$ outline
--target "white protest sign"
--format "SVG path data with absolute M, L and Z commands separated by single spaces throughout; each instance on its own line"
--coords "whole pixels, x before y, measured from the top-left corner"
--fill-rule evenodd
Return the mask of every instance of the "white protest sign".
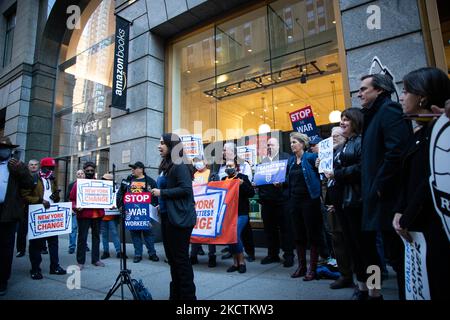
M 319 173 L 323 173 L 325 171 L 333 171 L 333 141 L 332 137 L 331 137 L 324 140 L 323 140 L 318 144 L 319 148 L 318 158 L 320 159 L 319 169 Z
M 63 203 L 59 203 L 51 204 L 50 209 L 45 209 L 42 204 L 30 205 L 28 213 L 28 238 L 29 240 L 53 236 L 71 233 L 72 229 L 72 202 L 65 202 Z
M 202 136 L 200 135 L 181 135 L 180 138 L 182 142 L 183 146 L 183 151 L 185 156 L 190 159 L 194 159 L 194 158 L 203 156 L 203 149 Z
M 77 179 L 77 191 L 76 208 L 97 208 L 110 209 L 114 205 L 113 188 L 113 181 L 102 180 L 82 179 Z
M 403 240 L 405 247 L 405 292 L 407 300 L 429 300 L 431 299 L 430 295 L 426 264 L 426 254 L 427 248 L 425 239 L 423 233 L 417 232 L 410 232 L 411 237 L 413 238 L 413 242 L 409 243 Z
M 113 194 L 112 207 L 104 210 L 105 215 L 120 215 L 120 213 L 118 209 L 116 207 L 117 191 L 114 193 Z M 115 209 L 110 209 L 113 208 Z
M 252 166 L 256 165 L 257 161 L 257 145 L 255 144 L 251 144 L 253 145 L 239 146 L 237 148 L 237 156 L 242 159 L 250 163 L 251 167 Z
M 430 142 L 430 150 L 429 148 L 431 174 L 430 177 L 429 182 L 432 193 L 433 201 L 436 211 L 440 218 L 444 229 L 447 235 L 449 242 L 450 240 L 450 165 L 450 120 L 444 115 L 442 115 L 435 124 L 432 131 Z

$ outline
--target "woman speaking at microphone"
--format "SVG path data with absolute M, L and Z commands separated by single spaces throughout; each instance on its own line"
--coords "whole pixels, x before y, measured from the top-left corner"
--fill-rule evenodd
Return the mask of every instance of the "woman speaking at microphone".
M 159 197 L 159 209 L 161 217 L 161 231 L 166 255 L 170 268 L 172 280 L 170 284 L 170 300 L 196 300 L 193 269 L 189 257 L 189 246 L 191 233 L 196 223 L 196 216 L 194 199 L 192 186 L 193 172 L 187 164 L 188 160 L 183 155 L 183 150 L 180 138 L 176 134 L 168 133 L 162 136 L 158 148 L 161 158 L 161 162 L 159 166 L 157 184 L 158 188 L 152 189 L 152 195 Z

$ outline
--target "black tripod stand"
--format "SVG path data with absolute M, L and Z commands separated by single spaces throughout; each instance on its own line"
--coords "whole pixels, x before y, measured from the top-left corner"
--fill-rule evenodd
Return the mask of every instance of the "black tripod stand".
M 131 270 L 127 269 L 127 265 L 126 262 L 127 258 L 126 253 L 125 228 L 125 210 L 121 210 L 121 238 L 122 248 L 120 266 L 120 271 L 113 286 L 111 288 L 107 294 L 104 300 L 109 300 L 110 298 L 120 286 L 121 290 L 121 299 L 124 300 L 124 295 L 123 286 L 127 285 L 134 299 L 137 300 L 138 296 L 134 288 L 130 274 L 131 274 Z M 115 164 L 113 164 L 113 189 L 116 190 L 115 183 Z

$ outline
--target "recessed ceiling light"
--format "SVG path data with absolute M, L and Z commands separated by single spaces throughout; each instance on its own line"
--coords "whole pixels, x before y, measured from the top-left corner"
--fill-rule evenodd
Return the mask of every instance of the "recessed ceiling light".
M 251 53 L 252 51 L 252 49 L 248 49 L 247 51 Z
M 334 20 L 331 22 L 334 24 L 336 24 L 336 21 Z
M 189 74 L 192 72 L 189 70 L 185 71 Z

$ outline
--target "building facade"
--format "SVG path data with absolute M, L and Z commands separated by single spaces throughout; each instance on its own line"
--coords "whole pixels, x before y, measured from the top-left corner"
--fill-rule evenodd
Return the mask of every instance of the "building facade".
M 232 139 L 242 146 L 257 145 L 256 158 L 263 156 L 267 137 L 276 134 L 283 142 L 292 128 L 289 113 L 309 105 L 313 110 L 316 123 L 324 135 L 334 125 L 329 113 L 358 105 L 356 97 L 360 77 L 369 72 L 389 71 L 398 85 L 407 72 L 425 66 L 436 66 L 448 72 L 450 63 L 450 16 L 446 0 L 275 0 L 271 1 L 227 0 L 78 0 L 5 0 L 0 3 L 0 134 L 11 137 L 12 142 L 20 145 L 23 160 L 51 155 L 59 160 L 58 168 L 62 190 L 74 178 L 76 170 L 86 161 L 96 161 L 100 175 L 116 166 L 119 178 L 129 174 L 129 162 L 142 161 L 148 166 L 150 175 L 154 177 L 160 160 L 157 146 L 162 133 L 199 134 L 205 147 L 219 145 Z M 127 105 L 129 113 L 110 107 L 111 97 L 115 20 L 116 14 L 131 22 L 130 30 Z

